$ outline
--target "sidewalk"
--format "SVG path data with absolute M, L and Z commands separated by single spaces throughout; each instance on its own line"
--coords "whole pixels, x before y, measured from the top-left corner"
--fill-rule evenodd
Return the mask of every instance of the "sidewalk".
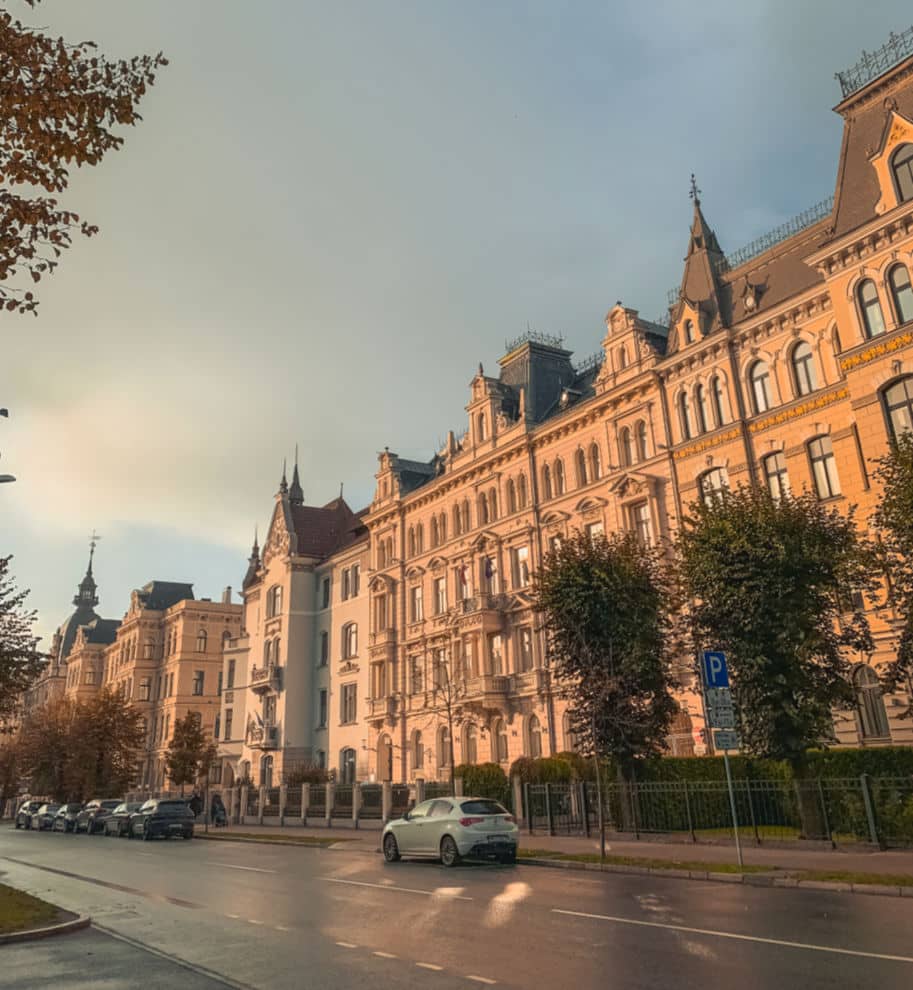
M 793 871 L 804 870 L 842 871 L 861 873 L 913 876 L 913 850 L 870 851 L 866 849 L 822 848 L 818 842 L 811 848 L 758 846 L 753 841 L 742 844 L 745 865 Z M 357 829 L 346 823 L 328 829 L 324 826 L 299 826 L 241 825 L 209 830 L 209 836 L 247 835 L 277 840 L 305 838 L 325 846 L 352 851 L 374 853 L 379 852 L 381 822 L 373 821 Z M 655 859 L 676 862 L 716 864 L 735 864 L 737 859 L 734 845 L 679 843 L 630 839 L 618 840 L 607 837 L 606 852 L 608 856 Z M 575 855 L 599 855 L 599 837 L 557 836 L 520 831 L 520 849 Z M 198 825 L 196 835 L 203 836 L 203 829 Z

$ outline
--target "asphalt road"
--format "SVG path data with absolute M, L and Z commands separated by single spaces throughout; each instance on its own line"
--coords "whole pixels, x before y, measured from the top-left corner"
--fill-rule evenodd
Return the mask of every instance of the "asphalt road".
M 913 982 L 913 900 L 616 875 L 601 876 L 528 867 L 466 866 L 448 870 L 435 863 L 384 864 L 379 854 L 206 841 L 142 843 L 96 837 L 0 830 L 0 870 L 5 881 L 75 911 L 91 914 L 102 934 L 94 933 L 93 959 L 101 976 L 109 954 L 133 953 L 134 982 L 102 979 L 84 986 L 241 986 L 267 990 L 372 987 L 436 990 L 485 985 L 579 990 L 645 988 L 760 990 L 764 988 L 909 988 Z M 0 960 L 0 986 L 26 987 L 29 974 L 63 975 L 58 941 L 21 947 Z M 175 965 L 187 978 L 159 982 L 160 968 Z

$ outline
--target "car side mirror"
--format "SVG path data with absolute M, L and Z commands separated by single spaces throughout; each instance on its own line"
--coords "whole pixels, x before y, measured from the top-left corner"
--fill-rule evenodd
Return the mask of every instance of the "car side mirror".
M 404 812 L 403 816 L 402 816 L 404 821 L 409 821 L 411 817 L 411 812 L 408 810 Z

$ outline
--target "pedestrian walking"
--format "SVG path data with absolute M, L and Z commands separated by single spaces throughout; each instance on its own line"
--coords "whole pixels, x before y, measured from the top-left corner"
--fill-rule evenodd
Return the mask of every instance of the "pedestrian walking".
M 216 827 L 227 825 L 227 813 L 223 802 L 219 793 L 212 795 L 210 812 L 211 816 L 211 824 Z
M 199 794 L 195 789 L 188 803 L 195 817 L 198 817 L 203 808 L 203 803 Z

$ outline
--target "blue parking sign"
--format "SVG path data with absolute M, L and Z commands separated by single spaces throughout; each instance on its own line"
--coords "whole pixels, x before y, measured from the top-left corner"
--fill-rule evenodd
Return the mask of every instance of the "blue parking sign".
M 704 651 L 702 655 L 702 663 L 704 683 L 707 688 L 727 688 L 729 684 L 727 664 L 725 653 L 718 651 Z

